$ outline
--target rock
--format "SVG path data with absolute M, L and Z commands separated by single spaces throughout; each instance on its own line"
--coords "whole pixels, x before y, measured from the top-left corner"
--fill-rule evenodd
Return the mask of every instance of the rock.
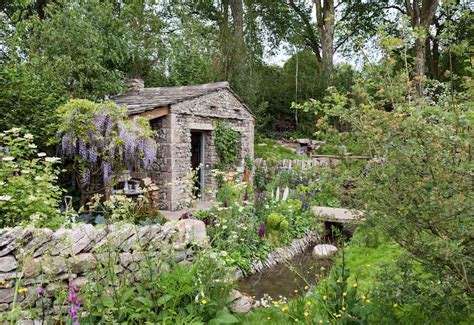
M 9 304 L 3 303 L 1 304 L 0 305 L 0 312 L 4 312 L 8 310 L 9 308 Z
M 73 280 L 72 279 L 71 285 L 79 289 L 85 286 L 88 282 L 88 281 L 87 277 L 79 277 Z
M 336 246 L 328 244 L 322 244 L 320 245 L 316 245 L 313 249 L 313 257 L 318 258 L 328 258 L 334 255 L 338 252 L 338 248 Z
M 4 289 L 0 289 L 0 303 L 9 303 L 13 302 L 13 300 L 15 292 L 15 288 L 14 287 L 12 288 Z
M 42 267 L 44 273 L 48 275 L 54 275 L 65 272 L 67 270 L 65 258 L 58 256 L 56 257 L 44 257 L 41 259 L 41 263 Z
M 97 263 L 96 259 L 92 253 L 83 253 L 73 257 L 71 260 L 72 261 L 71 265 L 71 269 L 73 273 L 82 273 L 95 269 Z
M 10 256 L 1 257 L 0 260 L 0 272 L 8 272 L 16 269 L 18 265 L 18 263 L 14 256 L 8 255 Z
M 232 290 L 230 294 L 231 302 L 230 306 L 230 310 L 235 313 L 239 313 L 242 314 L 248 313 L 251 309 L 253 304 L 253 298 L 245 294 L 243 294 L 236 290 Z
M 25 278 L 29 278 L 38 276 L 41 272 L 41 265 L 40 258 L 34 258 L 30 256 L 28 256 L 24 258 L 23 263 L 23 270 Z

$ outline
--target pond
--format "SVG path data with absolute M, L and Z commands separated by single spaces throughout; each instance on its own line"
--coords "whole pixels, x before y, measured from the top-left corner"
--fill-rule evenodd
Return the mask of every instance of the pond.
M 316 284 L 320 279 L 328 274 L 332 263 L 331 260 L 317 260 L 312 257 L 312 246 L 302 253 L 296 256 L 292 259 L 284 263 L 278 265 L 264 272 L 254 274 L 243 279 L 238 284 L 238 289 L 242 292 L 259 299 L 266 294 L 270 296 L 275 300 L 279 300 L 279 296 L 290 298 L 302 295 L 306 292 L 305 287 Z

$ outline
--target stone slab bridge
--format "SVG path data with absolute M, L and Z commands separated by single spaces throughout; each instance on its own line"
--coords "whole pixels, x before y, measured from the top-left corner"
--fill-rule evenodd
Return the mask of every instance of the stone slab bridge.
M 333 228 L 337 228 L 343 234 L 346 239 L 349 239 L 352 235 L 355 226 L 364 220 L 362 211 L 328 207 L 316 206 L 311 208 L 312 213 L 316 217 L 322 222 L 324 223 L 325 235 L 334 238 L 335 233 L 333 232 Z

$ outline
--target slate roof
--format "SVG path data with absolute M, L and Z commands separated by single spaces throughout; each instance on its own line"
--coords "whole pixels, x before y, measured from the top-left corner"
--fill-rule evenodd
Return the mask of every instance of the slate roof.
M 227 89 L 232 92 L 241 103 L 250 111 L 249 109 L 231 89 L 227 81 L 222 82 L 185 86 L 148 88 L 144 88 L 137 92 L 127 93 L 112 98 L 110 99 L 120 106 L 127 106 L 129 115 L 139 114 L 160 107 L 164 107 L 191 99 L 223 89 Z

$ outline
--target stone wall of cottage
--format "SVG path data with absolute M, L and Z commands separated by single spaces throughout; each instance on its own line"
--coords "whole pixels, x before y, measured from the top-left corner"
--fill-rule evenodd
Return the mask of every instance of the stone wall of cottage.
M 98 267 L 112 263 L 115 273 L 128 279 L 139 276 L 143 265 L 152 259 L 173 258 L 179 263 L 192 261 L 193 252 L 189 245 L 206 245 L 208 239 L 203 221 L 186 219 L 167 223 L 163 225 L 136 226 L 131 224 L 118 224 L 98 226 L 87 224 L 74 224 L 70 229 L 62 228 L 54 232 L 49 229 L 40 229 L 29 227 L 6 228 L 0 230 L 0 312 L 9 310 L 15 298 L 15 287 L 28 288 L 27 292 L 16 295 L 16 302 L 25 307 L 32 307 L 39 303 L 38 288 L 43 288 L 47 297 L 54 297 L 58 290 L 66 288 L 70 284 L 78 288 L 87 284 Z
M 254 120 L 252 116 L 230 91 L 224 89 L 197 98 L 173 105 L 170 111 L 176 129 L 180 130 L 178 137 L 174 139 L 173 151 L 172 155 L 180 162 L 175 169 L 175 180 L 171 205 L 172 209 L 180 209 L 188 202 L 191 195 L 188 179 L 191 165 L 191 131 L 203 131 L 205 135 L 205 160 L 204 164 L 205 176 L 205 188 L 204 199 L 208 200 L 213 198 L 217 185 L 213 176 L 212 171 L 218 161 L 218 157 L 214 142 L 215 138 L 214 125 L 216 121 L 223 121 L 228 127 L 240 132 L 240 160 L 236 167 L 242 169 L 245 157 L 248 156 L 253 159 L 254 131 Z
M 153 128 L 158 131 L 157 139 L 159 146 L 158 158 L 151 176 L 160 187 L 160 209 L 178 210 L 183 208 L 189 203 L 192 196 L 189 178 L 191 170 L 191 131 L 201 131 L 205 133 L 205 181 L 206 187 L 204 195 L 204 199 L 208 200 L 212 198 L 216 188 L 216 184 L 211 172 L 218 161 L 218 157 L 214 143 L 214 123 L 219 120 L 240 133 L 241 156 L 237 167 L 243 168 L 244 159 L 247 156 L 253 159 L 254 155 L 254 118 L 228 89 L 222 90 L 172 105 L 168 115 L 151 121 Z

